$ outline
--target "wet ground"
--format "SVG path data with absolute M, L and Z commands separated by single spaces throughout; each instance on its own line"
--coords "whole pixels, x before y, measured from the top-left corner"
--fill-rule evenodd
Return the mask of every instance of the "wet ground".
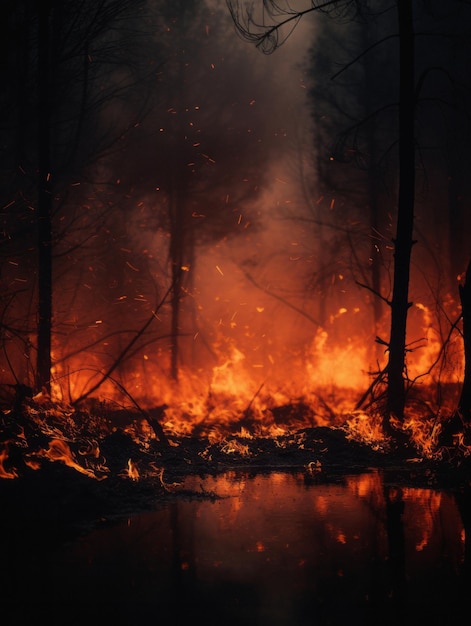
M 190 624 L 195 623 L 256 626 L 356 626 L 437 625 L 456 624 L 468 598 L 466 511 L 456 493 L 443 488 L 406 485 L 384 469 L 326 474 L 273 468 L 264 471 L 237 468 L 214 474 L 189 474 L 178 483 L 166 484 L 125 480 L 99 483 L 83 475 L 67 494 L 58 488 L 66 482 L 59 474 L 48 474 L 48 493 L 42 480 L 36 483 L 36 498 L 3 508 L 0 548 L 2 555 L 0 594 L 3 623 L 9 626 L 43 623 L 72 626 L 91 624 L 138 626 L 149 624 Z
M 219 443 L 211 443 L 203 437 L 182 438 L 166 446 L 155 439 L 143 445 L 133 436 L 119 429 L 102 437 L 99 444 L 100 456 L 95 455 L 93 446 L 86 446 L 84 436 L 68 443 L 70 453 L 88 473 L 82 473 L 75 468 L 66 466 L 63 459 L 51 443 L 51 437 L 38 436 L 26 449 L 23 442 L 5 444 L 9 454 L 3 470 L 17 477 L 0 479 L 0 496 L 4 512 L 3 523 L 7 528 L 35 523 L 53 536 L 79 532 L 105 520 L 113 520 L 154 508 L 160 504 L 181 499 L 211 499 L 212 494 L 203 488 L 189 489 L 181 487 L 188 477 L 204 478 L 219 475 L 231 470 L 242 470 L 254 476 L 278 471 L 302 473 L 306 484 L 329 484 L 342 481 L 345 475 L 359 474 L 376 469 L 381 470 L 386 484 L 417 488 L 434 488 L 461 494 L 467 493 L 471 475 L 469 460 L 451 453 L 441 461 L 423 459 L 411 448 L 373 450 L 369 445 L 351 439 L 344 429 L 321 427 L 300 430 L 275 438 L 252 438 L 232 436 Z M 55 450 L 53 460 L 42 453 L 48 447 Z M 129 460 L 135 473 L 130 474 Z
M 50 417 L 23 424 L 22 430 L 14 420 L 3 422 L 3 477 L 0 481 L 2 512 L 0 526 L 2 623 L 21 626 L 40 621 L 69 626 L 99 623 L 107 625 L 182 624 L 203 621 L 207 624 L 285 625 L 412 624 L 454 624 L 467 582 L 468 548 L 464 537 L 471 537 L 471 474 L 467 457 L 450 448 L 440 461 L 422 458 L 412 446 L 376 448 L 351 438 L 345 429 L 321 427 L 296 429 L 280 437 L 229 435 L 219 442 L 196 436 L 164 441 L 129 432 L 126 427 L 99 430 L 96 423 L 79 425 Z

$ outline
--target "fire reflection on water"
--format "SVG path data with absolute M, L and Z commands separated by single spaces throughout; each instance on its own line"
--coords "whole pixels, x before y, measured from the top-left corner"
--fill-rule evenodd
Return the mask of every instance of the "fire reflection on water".
M 57 548 L 45 547 L 44 561 L 32 552 L 29 563 L 10 562 L 6 601 L 20 621 L 48 610 L 53 593 L 55 605 L 68 609 L 67 625 L 86 624 L 91 613 L 103 623 L 124 624 L 163 623 L 164 618 L 174 624 L 191 623 L 200 618 L 207 623 L 274 625 L 321 624 L 414 623 L 439 624 L 459 611 L 465 552 L 465 538 L 460 510 L 452 494 L 424 489 L 391 486 L 380 472 L 345 477 L 329 484 L 306 482 L 304 474 L 272 473 L 264 476 L 230 472 L 213 478 L 191 477 L 185 486 L 215 497 L 173 501 L 156 511 L 130 517 L 126 521 L 100 528 Z M 21 580 L 20 589 L 12 583 Z

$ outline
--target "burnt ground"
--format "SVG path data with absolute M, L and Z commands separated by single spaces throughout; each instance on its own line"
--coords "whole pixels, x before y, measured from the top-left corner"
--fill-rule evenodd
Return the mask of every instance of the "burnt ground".
M 174 605 L 165 620 L 156 615 L 154 606 L 136 602 L 132 591 L 115 606 L 104 601 L 102 606 L 91 608 L 89 596 L 81 597 L 79 590 L 72 594 L 74 601 L 51 586 L 54 556 L 77 544 L 94 529 L 114 531 L 113 525 L 133 515 L 159 508 L 175 501 L 219 498 L 217 494 L 205 491 L 202 480 L 199 489 L 191 492 L 182 485 L 186 477 L 215 476 L 230 471 L 246 476 L 274 472 L 295 472 L 302 475 L 306 484 L 340 484 L 353 474 L 381 470 L 388 501 L 388 530 L 392 538 L 401 536 L 401 501 L 395 502 L 396 487 L 428 488 L 454 493 L 467 537 L 471 535 L 471 467 L 465 446 L 444 448 L 441 460 L 424 459 L 412 445 L 373 447 L 361 441 L 351 439 L 347 431 L 339 427 L 299 427 L 299 422 L 291 423 L 288 434 L 278 437 L 244 436 L 227 433 L 220 442 L 212 442 L 203 432 L 182 438 L 149 436 L 149 429 L 142 430 L 142 416 L 122 420 L 116 416 L 104 421 L 89 414 L 69 413 L 53 407 L 32 407 L 24 413 L 4 412 L 0 417 L 0 469 L 16 477 L 0 479 L 1 514 L 0 519 L 0 548 L 3 566 L 0 570 L 0 601 L 3 621 L 10 626 L 21 626 L 41 621 L 41 614 L 49 624 L 142 624 L 158 622 L 191 623 L 195 621 L 193 595 L 188 609 L 182 605 L 183 621 L 174 620 Z M 370 621 L 354 618 L 344 610 L 337 622 L 327 610 L 319 623 L 332 626 L 338 624 L 422 624 L 424 614 L 422 604 L 410 614 L 410 621 L 390 615 L 389 599 L 373 609 L 375 617 Z M 198 597 L 198 607 L 206 623 L 220 623 L 225 597 L 219 598 L 218 594 Z M 441 612 L 433 605 L 427 605 L 427 624 L 452 624 L 449 607 L 456 604 L 444 600 L 445 609 Z M 245 600 L 238 612 L 223 614 L 226 623 L 251 623 L 251 603 Z M 64 447 L 64 443 L 78 466 L 70 467 L 65 464 Z M 467 606 L 469 579 L 466 574 L 463 578 L 463 597 Z M 339 606 L 338 586 L 334 588 L 332 610 Z M 129 458 L 139 478 L 134 480 L 128 473 Z M 443 586 L 455 588 L 455 578 L 446 577 Z M 123 611 L 132 613 L 133 619 L 126 621 Z M 302 624 L 313 623 L 311 615 Z M 36 586 L 37 575 L 43 577 Z M 97 534 L 106 537 L 109 532 Z
M 214 498 L 218 495 L 201 490 L 192 493 L 181 486 L 185 477 L 215 475 L 231 470 L 253 474 L 278 471 L 303 473 L 306 483 L 325 483 L 342 481 L 348 475 L 379 469 L 383 471 L 385 484 L 455 491 L 467 488 L 471 480 L 471 463 L 463 450 L 444 448 L 441 460 L 424 459 L 411 445 L 389 445 L 374 449 L 364 442 L 353 440 L 343 428 L 317 427 L 293 428 L 290 434 L 277 437 L 227 435 L 222 442 L 213 443 L 204 435 L 168 439 L 151 418 L 149 423 L 160 436 L 143 437 L 138 427 L 133 430 L 131 422 L 110 428 L 109 421 L 104 422 L 88 414 L 57 414 L 57 410 L 42 410 L 19 414 L 3 413 L 1 435 L 5 472 L 16 477 L 0 479 L 0 494 L 3 512 L 3 536 L 15 535 L 32 527 L 59 541 L 101 524 L 111 523 L 131 514 L 152 509 L 177 498 Z M 65 441 L 71 456 L 87 474 L 66 465 L 56 441 Z M 137 477 L 131 477 L 128 471 L 130 458 Z

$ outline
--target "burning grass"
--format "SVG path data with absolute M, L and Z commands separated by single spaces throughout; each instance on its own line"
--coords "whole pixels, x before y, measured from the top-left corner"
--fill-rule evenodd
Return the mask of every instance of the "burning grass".
M 55 401 L 41 394 L 33 397 L 21 389 L 0 408 L 0 496 L 8 514 L 5 524 L 36 524 L 50 532 L 51 524 L 78 530 L 154 507 L 174 498 L 215 498 L 215 494 L 185 489 L 185 479 L 197 476 L 219 475 L 230 470 L 254 472 L 303 472 L 306 483 L 345 480 L 348 475 L 376 470 L 384 471 L 395 484 L 456 489 L 471 479 L 470 445 L 466 441 L 466 431 L 459 419 L 445 419 L 451 412 L 432 412 L 424 398 L 430 398 L 429 391 L 416 392 L 409 402 L 410 409 L 401 430 L 407 443 L 399 445 L 383 434 L 379 398 L 361 410 L 354 408 L 357 399 L 339 391 L 282 401 L 284 397 L 270 397 L 260 389 L 248 401 L 231 402 L 230 395 L 211 391 L 207 398 L 187 399 L 177 396 L 174 404 L 141 408 L 136 401 L 127 406 L 114 402 L 89 399 L 75 406 Z
M 229 414 L 227 398 L 218 413 L 213 397 L 205 415 L 192 416 L 187 406 L 174 407 L 163 405 L 147 410 L 92 400 L 78 407 L 55 403 L 40 394 L 34 398 L 24 398 L 17 406 L 4 407 L 1 414 L 0 475 L 4 480 L 19 480 L 53 465 L 62 465 L 71 473 L 99 482 L 109 479 L 132 483 L 149 480 L 166 492 L 179 476 L 191 473 L 215 472 L 236 466 L 244 466 L 258 469 L 283 468 L 303 469 L 309 474 L 330 471 L 350 472 L 360 469 L 414 461 L 415 466 L 446 465 L 463 468 L 467 466 L 471 448 L 466 442 L 464 427 L 451 430 L 440 414 L 427 414 L 417 395 L 403 424 L 397 426 L 407 438 L 407 445 L 399 446 L 383 434 L 381 414 L 372 406 L 367 410 L 333 411 L 333 398 L 318 400 L 315 405 L 301 400 L 275 406 L 251 404 L 242 411 Z
M 447 462 L 421 457 L 413 447 L 398 451 L 390 447 L 387 441 L 372 443 L 362 439 L 352 426 L 324 426 L 296 427 L 297 422 L 276 436 L 254 436 L 245 426 L 224 435 L 214 433 L 210 436 L 169 435 L 166 443 L 158 439 L 152 427 L 141 414 L 129 412 L 126 419 L 121 411 L 118 419 L 112 420 L 114 410 L 107 406 L 107 415 L 55 407 L 43 406 L 20 417 L 12 413 L 2 415 L 2 441 L 0 447 L 0 495 L 5 510 L 4 529 L 34 526 L 52 534 L 55 541 L 87 531 L 96 526 L 124 519 L 128 516 L 180 499 L 217 498 L 202 487 L 196 491 L 185 486 L 187 477 L 218 476 L 229 470 L 257 473 L 278 472 L 303 472 L 306 484 L 346 480 L 349 475 L 381 469 L 390 482 L 401 485 L 456 489 L 471 476 L 467 456 L 453 452 Z M 295 407 L 289 407 L 290 415 Z

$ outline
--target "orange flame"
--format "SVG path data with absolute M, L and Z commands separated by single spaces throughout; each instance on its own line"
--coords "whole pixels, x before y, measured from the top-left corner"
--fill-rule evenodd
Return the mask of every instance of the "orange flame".
M 216 319 L 212 309 L 206 321 L 211 327 L 206 332 L 211 347 L 208 353 L 201 343 L 202 332 L 194 335 L 190 353 L 182 353 L 182 365 L 179 369 L 178 383 L 160 374 L 168 364 L 169 354 L 163 349 L 154 354 L 149 351 L 123 369 L 123 382 L 116 386 L 111 379 L 103 381 L 97 393 L 102 397 L 121 402 L 123 386 L 145 409 L 165 403 L 168 407 L 162 425 L 167 432 L 178 436 L 198 434 L 221 440 L 245 417 L 250 416 L 251 430 L 263 435 L 276 436 L 287 432 L 284 423 L 274 419 L 272 409 L 291 404 L 302 403 L 312 409 L 309 417 L 299 427 L 348 424 L 353 431 L 375 445 L 384 439 L 377 418 L 354 413 L 359 395 L 370 386 L 372 372 L 380 371 L 386 366 L 387 346 L 379 357 L 373 348 L 375 340 L 365 333 L 365 312 L 357 306 L 339 306 L 315 332 L 280 316 L 269 316 L 269 300 L 247 294 L 247 298 L 233 306 L 235 285 L 230 279 L 224 293 L 215 299 L 221 308 Z M 411 337 L 415 337 L 407 354 L 407 372 L 411 380 L 419 376 L 424 383 L 434 376 L 423 377 L 434 366 L 441 353 L 442 340 L 433 328 L 434 319 L 431 310 L 419 302 L 413 309 Z M 93 384 L 103 368 L 98 355 L 87 355 L 88 369 L 83 368 L 83 354 L 78 353 L 67 366 L 71 369 L 56 372 L 55 396 L 63 398 L 65 394 L 59 387 L 66 381 L 69 394 L 76 397 Z M 456 384 L 462 368 L 462 345 L 456 340 L 449 369 L 440 369 L 440 381 Z M 306 333 L 307 340 L 297 341 L 297 332 Z
M 129 459 L 128 462 L 127 471 L 128 477 L 132 479 L 133 480 L 139 480 L 140 475 L 137 466 L 132 460 L 133 459 Z
M 66 465 L 81 473 L 93 478 L 97 478 L 94 472 L 83 467 L 76 462 L 73 454 L 68 444 L 64 441 L 60 439 L 54 439 L 49 442 L 49 449 L 38 454 L 47 458 L 52 461 L 61 461 Z
M 12 479 L 17 478 L 17 474 L 15 470 L 8 471 L 4 466 L 5 461 L 8 459 L 8 451 L 7 446 L 3 446 L 0 450 L 0 478 L 8 479 Z

